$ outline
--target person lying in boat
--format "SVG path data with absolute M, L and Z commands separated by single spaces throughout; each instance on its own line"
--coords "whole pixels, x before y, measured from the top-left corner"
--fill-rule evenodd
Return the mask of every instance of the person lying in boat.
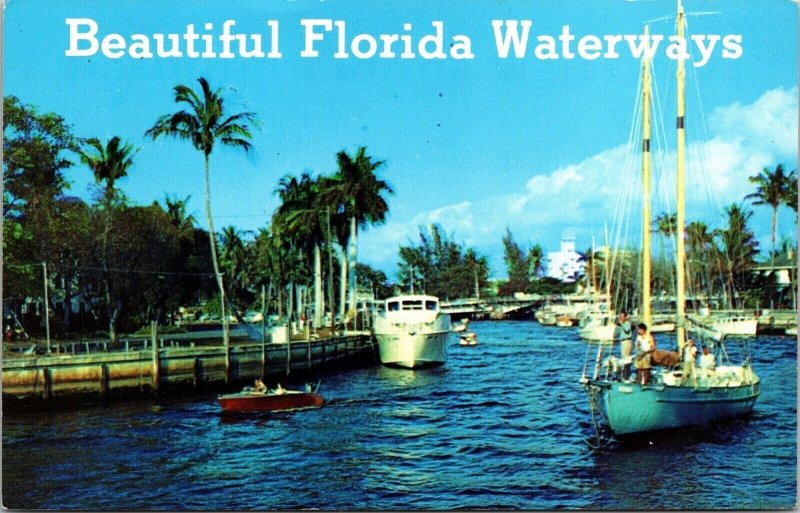
M 282 395 L 286 393 L 286 390 L 282 387 L 280 383 L 279 382 L 277 386 L 274 390 L 270 391 L 276 395 Z

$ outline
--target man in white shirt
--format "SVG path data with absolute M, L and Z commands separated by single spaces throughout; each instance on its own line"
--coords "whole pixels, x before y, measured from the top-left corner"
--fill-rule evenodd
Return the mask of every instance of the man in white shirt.
M 620 359 L 623 365 L 622 372 L 622 376 L 623 380 L 627 380 L 630 373 L 632 346 L 632 328 L 626 312 L 622 311 L 619 316 L 619 320 L 615 328 L 614 336 L 614 340 L 620 343 Z

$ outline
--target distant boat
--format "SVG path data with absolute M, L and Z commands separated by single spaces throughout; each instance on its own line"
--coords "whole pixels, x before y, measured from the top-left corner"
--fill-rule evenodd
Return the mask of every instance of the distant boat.
M 435 366 L 445 364 L 447 357 L 447 342 L 451 332 L 450 315 L 441 312 L 439 298 L 427 295 L 405 295 L 387 298 L 383 311 L 376 313 L 373 319 L 373 332 L 378 344 L 380 360 L 383 365 L 412 369 Z
M 272 411 L 291 411 L 323 407 L 324 401 L 322 397 L 316 390 L 311 391 L 309 385 L 305 391 L 285 390 L 279 384 L 277 389 L 260 391 L 250 387 L 246 387 L 240 393 L 221 395 L 217 398 L 223 412 L 238 412 L 242 413 Z
M 585 313 L 579 321 L 579 335 L 582 339 L 593 342 L 609 342 L 613 341 L 616 326 L 614 312 L 610 310 L 607 303 L 599 303 L 591 310 Z
M 664 322 L 654 322 L 650 328 L 650 333 L 667 333 L 675 331 L 675 323 L 666 321 Z
M 466 319 L 462 319 L 462 322 L 452 327 L 451 330 L 454 333 L 461 333 L 466 332 L 469 321 L 469 319 L 465 318 Z
M 534 313 L 535 318 L 540 324 L 544 325 L 551 326 L 556 324 L 557 313 L 553 310 L 546 306 Z
M 695 317 L 691 319 L 692 323 L 688 329 L 719 341 L 724 338 L 733 337 L 755 337 L 757 334 L 758 320 L 755 316 L 737 315 L 727 315 L 719 317 Z
M 459 335 L 459 340 L 460 338 L 459 344 L 463 346 L 474 346 L 478 343 L 477 339 L 477 335 L 473 332 L 464 332 Z
M 563 314 L 556 317 L 556 326 L 561 327 L 571 327 L 574 325 L 572 319 L 568 316 Z
M 603 360 L 603 346 L 598 346 L 598 353 L 585 363 L 581 383 L 587 392 L 599 448 L 601 442 L 598 424 L 602 420 L 615 435 L 627 435 L 701 424 L 751 413 L 760 393 L 760 381 L 753 369 L 745 347 L 740 365 L 732 364 L 722 341 L 708 343 L 714 354 L 714 365 L 695 372 L 695 379 L 690 379 L 675 365 L 680 358 L 679 353 L 655 350 L 650 355 L 653 369 L 642 370 L 642 378 L 650 377 L 648 384 L 625 378 L 620 371 L 620 359 L 610 356 Z M 688 345 L 685 329 L 685 271 L 684 220 L 685 164 L 684 61 L 679 59 L 677 63 L 677 170 L 676 249 L 675 254 L 676 284 L 676 341 L 680 352 Z M 651 80 L 649 59 L 645 57 L 642 62 L 642 77 L 641 81 L 643 217 L 641 298 L 643 323 L 651 325 L 650 302 L 650 159 L 650 134 Z M 679 0 L 677 17 L 678 39 L 684 40 L 684 10 Z

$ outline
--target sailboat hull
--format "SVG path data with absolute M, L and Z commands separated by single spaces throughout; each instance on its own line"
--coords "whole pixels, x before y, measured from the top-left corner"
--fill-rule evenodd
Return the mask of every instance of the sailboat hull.
M 671 386 L 662 384 L 646 386 L 616 382 L 590 382 L 588 386 L 599 393 L 597 404 L 614 435 L 626 435 L 705 424 L 714 421 L 751 414 L 759 394 L 759 382 L 754 383 L 728 387 L 694 388 L 690 386 Z

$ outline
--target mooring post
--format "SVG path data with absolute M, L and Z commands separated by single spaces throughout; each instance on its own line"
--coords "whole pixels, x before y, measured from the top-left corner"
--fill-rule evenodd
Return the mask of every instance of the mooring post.
M 109 379 L 109 369 L 107 364 L 101 364 L 100 369 L 100 389 L 101 397 L 106 398 L 108 394 L 110 386 Z
M 193 381 L 194 389 L 197 389 L 200 382 L 201 366 L 201 362 L 199 357 L 194 358 L 193 377 Z
M 153 394 L 158 396 L 159 390 L 159 382 L 160 378 L 159 373 L 159 353 L 158 342 L 157 321 L 151 321 L 152 364 L 152 380 Z
M 49 368 L 45 367 L 42 372 L 43 372 L 43 395 L 45 400 L 49 400 L 52 396 L 52 376 L 51 372 Z
M 286 343 L 287 348 L 286 359 L 286 373 L 287 377 L 290 373 L 291 369 L 291 340 L 289 339 Z
M 312 367 L 312 356 L 311 341 L 309 338 L 307 345 L 307 369 L 310 371 Z
M 232 372 L 231 365 L 231 345 L 229 339 L 227 344 L 224 344 L 225 356 L 225 384 L 229 385 L 231 381 L 231 376 Z M 226 329 L 223 325 L 223 331 Z

